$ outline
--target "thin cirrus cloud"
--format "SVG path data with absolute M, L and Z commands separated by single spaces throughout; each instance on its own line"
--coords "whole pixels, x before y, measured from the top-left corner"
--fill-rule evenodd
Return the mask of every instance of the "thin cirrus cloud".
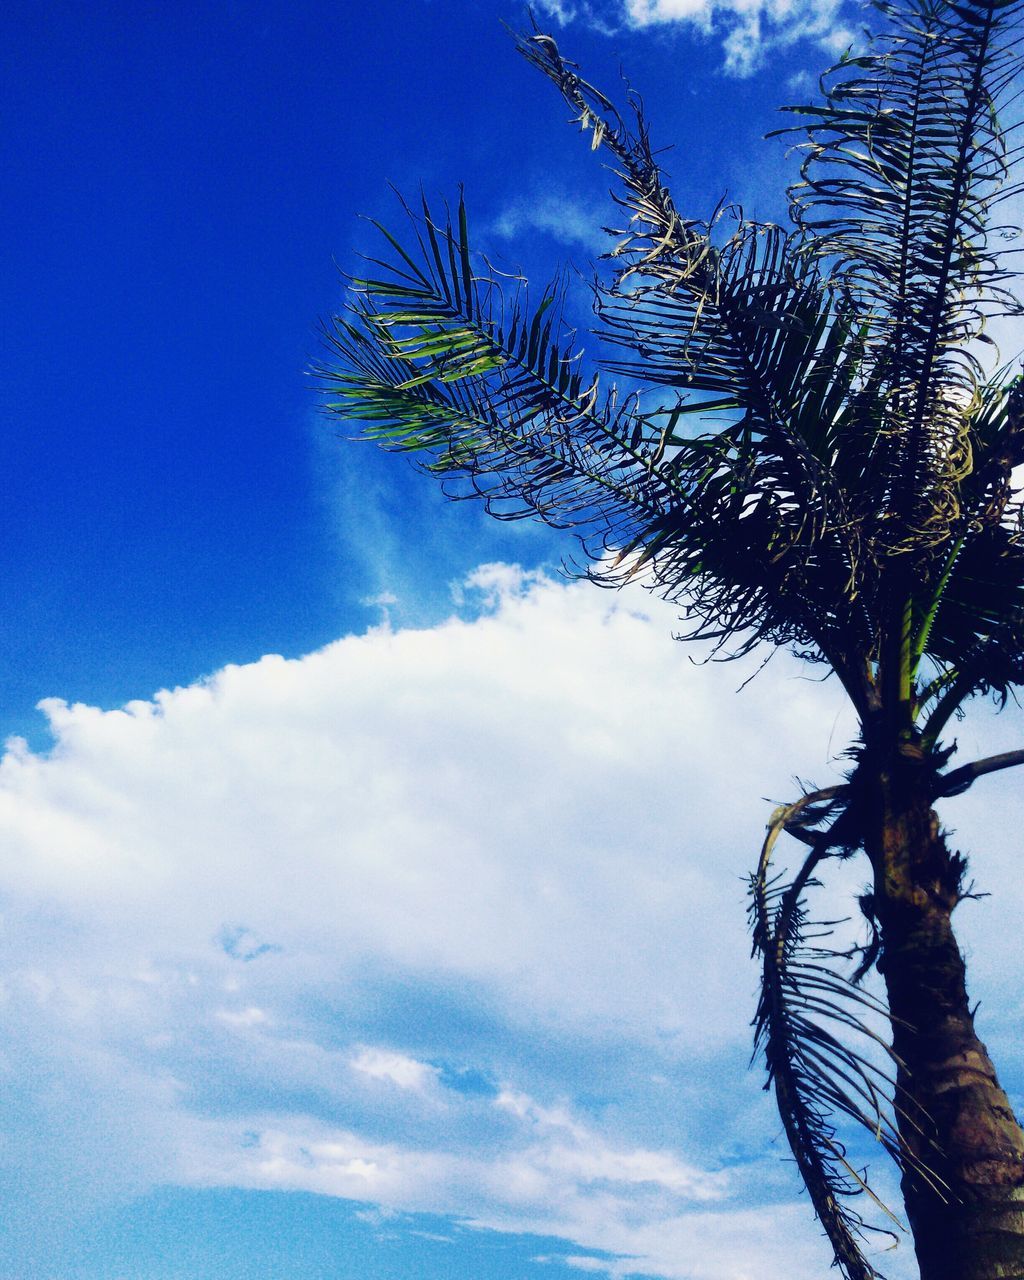
M 606 32 L 624 26 L 636 28 L 682 24 L 720 42 L 724 56 L 724 69 L 731 74 L 745 77 L 757 69 L 771 50 L 808 39 L 836 54 L 851 44 L 855 36 L 847 0 L 603 0 L 539 0 L 540 11 L 559 23 L 584 22 Z
M 532 232 L 541 231 L 560 244 L 571 247 L 580 247 L 591 256 L 597 256 L 609 248 L 608 238 L 602 227 L 608 219 L 607 206 L 585 206 L 569 194 L 547 191 L 519 198 L 505 207 L 491 225 L 494 235 L 513 242 Z
M 492 565 L 471 576 L 461 615 L 420 631 L 380 626 L 294 661 L 272 656 L 117 710 L 46 702 L 55 745 L 45 754 L 12 740 L 0 768 L 5 1025 L 5 1163 L 21 1171 L 14 1208 L 33 1223 L 168 1181 L 183 1186 L 315 1191 L 398 1213 L 442 1213 L 474 1227 L 560 1238 L 579 1269 L 709 1280 L 768 1274 L 811 1280 L 828 1259 L 774 1141 L 777 1126 L 746 1063 L 753 982 L 744 927 L 744 883 L 771 798 L 793 795 L 796 775 L 826 784 L 850 732 L 833 691 L 783 659 L 736 697 L 744 672 L 731 665 L 694 667 L 670 640 L 676 611 L 636 590 L 615 594 Z M 1014 957 L 986 936 L 983 997 L 1014 971 Z M 973 827 L 993 841 L 993 821 L 982 804 Z M 1012 1009 L 996 1032 L 1012 1042 Z

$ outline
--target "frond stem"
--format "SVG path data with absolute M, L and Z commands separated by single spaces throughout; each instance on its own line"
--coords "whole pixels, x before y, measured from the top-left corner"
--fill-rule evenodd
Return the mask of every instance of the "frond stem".
M 980 759 L 960 767 L 938 778 L 935 798 L 949 797 L 963 793 L 981 776 L 1013 767 L 1024 765 L 1024 749 L 1019 749 Z

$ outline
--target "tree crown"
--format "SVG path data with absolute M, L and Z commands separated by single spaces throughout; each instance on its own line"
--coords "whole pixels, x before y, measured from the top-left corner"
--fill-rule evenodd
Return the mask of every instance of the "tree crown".
M 988 378 L 978 354 L 987 315 L 1014 306 L 995 208 L 1021 188 L 1008 180 L 1008 147 L 998 112 L 1009 101 L 1018 43 L 1019 0 L 963 3 L 908 0 L 876 6 L 889 21 L 861 56 L 846 56 L 823 78 L 820 102 L 790 109 L 800 120 L 787 131 L 804 154 L 788 229 L 747 219 L 732 207 L 699 221 L 679 215 L 655 155 L 640 100 L 631 94 L 629 124 L 540 31 L 517 36 L 518 51 L 555 83 L 593 142 L 611 156 L 624 226 L 610 255 L 615 275 L 594 290 L 600 330 L 622 353 L 605 370 L 629 380 L 630 394 L 603 389 L 599 373 L 585 373 L 553 287 L 536 307 L 471 252 L 463 202 L 455 219 L 412 214 L 412 249 L 381 227 L 387 250 L 355 284 L 358 299 L 329 331 L 337 363 L 323 371 L 331 413 L 366 422 L 365 434 L 389 448 L 418 453 L 456 496 L 476 495 L 501 519 L 531 515 L 579 534 L 592 576 L 613 584 L 638 575 L 682 607 L 698 635 L 743 652 L 765 639 L 831 665 L 864 718 L 878 708 L 883 685 L 916 682 L 903 719 L 933 744 L 954 703 L 977 691 L 1004 693 L 1024 676 L 1024 572 L 1021 501 L 1012 470 L 1024 460 L 1021 425 L 1024 396 L 1004 371 Z

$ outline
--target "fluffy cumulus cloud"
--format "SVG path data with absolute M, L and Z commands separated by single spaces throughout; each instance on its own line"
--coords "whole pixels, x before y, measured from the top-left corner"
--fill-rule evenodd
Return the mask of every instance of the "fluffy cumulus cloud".
M 579 1269 L 695 1280 L 817 1276 L 828 1260 L 777 1146 L 777 1126 L 745 1065 L 753 980 L 744 928 L 744 881 L 771 799 L 792 795 L 794 774 L 827 784 L 849 730 L 833 689 L 782 660 L 736 696 L 744 672 L 730 665 L 695 667 L 670 639 L 675 613 L 640 593 L 614 594 L 490 565 L 465 588 L 460 615 L 425 631 L 375 629 L 293 662 L 275 656 L 115 710 L 48 701 L 54 748 L 39 754 L 12 740 L 0 767 L 4 1118 L 0 1170 L 12 1174 L 17 1211 L 44 1221 L 47 1207 L 129 1196 L 158 1183 L 309 1191 L 360 1201 L 391 1214 L 439 1212 L 476 1227 L 559 1237 Z M 1011 876 L 1007 821 L 997 822 L 983 800 L 962 813 L 991 858 L 977 869 L 1010 888 L 987 913 L 979 993 L 1002 1010 L 990 1025 L 1000 1043 L 1012 1043 L 1018 1015 L 999 990 L 1015 961 L 998 936 L 1024 904 Z M 989 731 L 965 725 L 965 749 Z
M 617 0 L 598 3 L 587 0 L 540 0 L 539 9 L 557 22 L 586 21 L 605 31 L 623 25 L 639 28 L 669 24 L 684 24 L 703 35 L 719 38 L 723 47 L 725 69 L 733 74 L 747 75 L 759 66 L 770 49 L 791 45 L 800 40 L 811 40 L 835 54 L 850 45 L 855 35 L 852 8 L 845 0 Z

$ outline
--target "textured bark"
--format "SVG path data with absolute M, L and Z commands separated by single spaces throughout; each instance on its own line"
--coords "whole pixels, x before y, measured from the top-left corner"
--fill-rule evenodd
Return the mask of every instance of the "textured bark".
M 923 761 L 898 755 L 894 765 L 878 773 L 869 805 L 869 850 L 875 870 L 874 906 L 884 945 L 879 967 L 884 976 L 893 1023 L 894 1048 L 901 1062 L 899 1074 L 902 1137 L 912 1152 L 946 1185 L 939 1191 L 918 1173 L 905 1172 L 902 1189 L 923 1280 L 1024 1280 L 1024 1133 L 1010 1106 L 985 1047 L 976 1034 L 966 988 L 964 962 L 952 928 L 951 915 L 960 898 L 965 861 L 948 847 L 928 798 Z

